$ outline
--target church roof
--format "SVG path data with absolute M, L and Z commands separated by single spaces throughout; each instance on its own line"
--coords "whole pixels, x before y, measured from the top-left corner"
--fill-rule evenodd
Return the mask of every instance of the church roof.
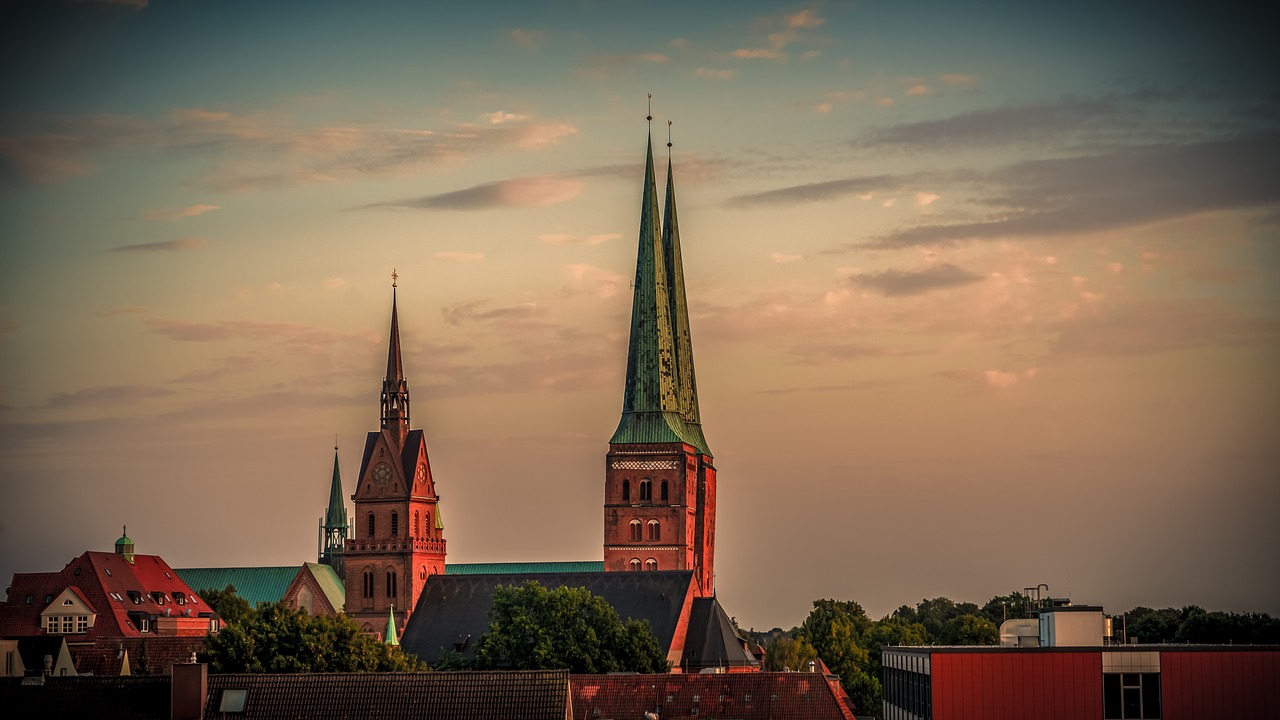
M 443 653 L 461 648 L 462 655 L 471 656 L 475 642 L 488 630 L 493 591 L 500 586 L 517 586 L 533 579 L 548 588 L 567 587 L 582 587 L 601 597 L 613 607 L 624 621 L 628 619 L 647 620 L 664 653 L 669 652 L 679 627 L 682 614 L 695 585 L 692 571 L 521 573 L 481 575 L 438 575 L 429 577 L 401 637 L 401 647 L 430 663 L 438 661 Z
M 688 672 L 696 672 L 704 668 L 759 668 L 759 662 L 744 646 L 732 624 L 731 620 L 716 598 L 695 598 L 691 611 L 681 665 Z
M 347 527 L 348 523 L 342 483 L 337 452 L 337 448 L 335 446 L 334 461 L 331 482 L 330 496 L 324 524 L 326 528 L 336 528 Z
M 341 611 L 345 604 L 345 590 L 344 581 L 330 565 L 309 562 L 304 564 L 324 593 L 331 607 Z
M 604 572 L 603 561 L 565 561 L 563 562 L 501 562 L 479 563 L 447 563 L 445 567 L 445 575 L 515 574 L 528 573 L 561 573 Z
M 662 232 L 662 243 L 668 289 L 669 320 L 672 334 L 675 384 L 678 405 L 685 423 L 689 438 L 698 450 L 706 455 L 711 455 L 702 431 L 697 393 L 688 310 L 685 288 L 681 247 L 672 164 L 669 157 L 667 172 L 666 194 Z
M 221 590 L 230 585 L 234 586 L 238 596 L 248 601 L 252 608 L 263 602 L 274 603 L 282 599 L 300 569 L 299 565 L 291 566 L 263 567 L 195 568 L 176 569 L 175 571 L 189 586 L 197 591 L 206 589 Z

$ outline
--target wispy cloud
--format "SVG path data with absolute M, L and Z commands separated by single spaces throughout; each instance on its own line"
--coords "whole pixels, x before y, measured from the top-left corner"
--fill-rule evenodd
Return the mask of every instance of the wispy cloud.
M 443 317 L 450 325 L 459 325 L 475 322 L 519 322 L 534 318 L 544 313 L 537 303 L 531 302 L 486 309 L 489 300 L 454 304 L 442 308 Z
M 147 221 L 166 220 L 177 220 L 197 216 L 220 209 L 220 206 L 203 204 L 199 204 L 181 208 L 172 208 L 150 211 L 143 214 L 142 219 Z
M 912 271 L 891 269 L 876 273 L 867 273 L 850 276 L 850 281 L 859 286 L 867 288 L 887 296 L 902 296 L 919 295 L 936 290 L 960 287 L 980 282 L 984 276 L 970 272 L 952 264 L 946 263 L 919 270 Z
M 620 233 L 597 234 L 585 236 L 578 236 L 567 234 L 560 234 L 544 233 L 536 237 L 541 242 L 550 245 L 597 245 L 612 240 L 622 238 Z
M 508 31 L 508 37 L 520 48 L 531 51 L 538 49 L 545 39 L 545 32 L 540 30 L 534 30 L 515 28 Z
M 483 260 L 486 255 L 482 252 L 470 252 L 448 251 L 434 253 L 434 257 L 441 260 L 462 262 Z
M 87 388 L 72 392 L 55 393 L 49 397 L 46 406 L 53 408 L 65 408 L 91 406 L 133 404 L 144 400 L 172 394 L 171 390 L 147 385 L 119 385 L 115 386 Z
M 775 263 L 782 264 L 791 263 L 803 259 L 803 255 L 786 254 L 774 252 L 770 256 Z
M 903 178 L 885 175 L 850 178 L 805 184 L 738 196 L 729 199 L 728 204 L 735 207 L 749 207 L 759 205 L 787 204 L 833 200 L 844 196 L 897 190 L 901 188 L 904 182 Z
M 623 275 L 601 268 L 586 264 L 570 264 L 562 268 L 571 283 L 570 292 L 586 291 L 602 298 L 608 298 L 616 296 L 626 285 L 626 279 Z
M 580 196 L 584 189 L 584 184 L 579 180 L 555 176 L 538 176 L 504 180 L 446 193 L 372 204 L 365 207 L 395 207 L 454 210 L 480 210 L 502 208 L 545 206 L 570 201 Z
M 785 51 L 787 47 L 803 39 L 801 31 L 817 28 L 825 23 L 825 18 L 820 17 L 814 8 L 808 8 L 777 18 L 763 18 L 758 21 L 759 25 L 776 27 L 780 25 L 780 29 L 766 35 L 766 46 L 748 47 L 739 48 L 729 53 L 730 57 L 741 59 L 764 59 L 785 60 L 789 56 Z M 808 53 L 804 54 L 809 57 L 814 57 Z
M 108 252 L 157 252 L 193 250 L 205 246 L 206 240 L 199 238 L 183 238 L 183 239 L 117 246 L 108 250 Z

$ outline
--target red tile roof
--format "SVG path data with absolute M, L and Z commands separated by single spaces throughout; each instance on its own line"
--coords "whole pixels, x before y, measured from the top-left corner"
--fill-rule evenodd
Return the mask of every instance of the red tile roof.
M 745 720 L 784 720 L 790 718 L 810 720 L 854 720 L 854 715 L 838 682 L 820 673 L 758 673 L 638 675 L 571 675 L 570 682 L 575 716 L 594 718 L 642 718 L 646 712 L 655 713 L 661 718 L 730 717 Z

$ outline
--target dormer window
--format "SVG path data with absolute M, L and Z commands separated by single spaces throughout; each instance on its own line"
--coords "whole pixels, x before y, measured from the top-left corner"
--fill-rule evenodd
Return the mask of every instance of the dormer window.
M 141 592 L 134 590 L 128 590 L 127 593 L 130 600 L 133 604 L 138 605 L 142 604 L 143 596 Z
M 187 597 L 185 593 L 181 591 L 176 591 L 173 593 L 173 597 L 176 603 L 180 605 L 186 605 L 187 601 Z
M 161 605 L 165 604 L 167 601 L 166 595 L 162 592 L 158 591 L 152 591 L 150 594 L 151 597 L 156 604 Z

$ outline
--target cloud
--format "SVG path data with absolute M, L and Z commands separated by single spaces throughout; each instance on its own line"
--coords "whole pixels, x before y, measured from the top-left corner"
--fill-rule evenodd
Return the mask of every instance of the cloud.
M 942 74 L 938 76 L 938 81 L 946 85 L 959 86 L 970 86 L 976 84 L 978 79 L 977 76 L 968 74 Z
M 930 89 L 926 86 L 919 83 L 908 88 L 905 92 L 906 95 L 911 96 L 921 96 L 930 94 Z
M 859 286 L 876 291 L 886 296 L 906 296 L 923 294 L 931 291 L 965 286 L 982 281 L 984 276 L 967 271 L 948 263 L 944 263 L 918 271 L 888 270 L 876 273 L 868 273 L 850 276 L 850 281 Z
M 171 381 L 171 384 L 192 384 L 213 382 L 229 375 L 247 372 L 257 368 L 260 362 L 250 356 L 236 355 L 224 357 L 216 367 L 207 369 L 191 371 Z
M 1264 207 L 1280 202 L 1280 175 L 1273 170 L 1280 165 L 1280 132 L 1271 131 L 1204 143 L 1148 145 L 1116 149 L 1106 154 L 1028 161 L 998 169 L 979 178 L 991 189 L 981 202 L 1002 209 L 987 218 L 972 222 L 919 226 L 896 231 L 879 238 L 878 246 L 898 247 L 973 239 L 1058 235 L 1094 232 L 1190 216 L 1202 212 Z
M 365 207 L 398 207 L 471 211 L 501 208 L 548 206 L 573 200 L 580 196 L 584 189 L 584 184 L 578 180 L 555 176 L 538 176 L 511 179 L 486 184 L 447 193 L 373 204 Z
M 1001 370 L 989 370 L 983 371 L 982 376 L 986 383 L 991 386 L 1003 390 L 1035 377 L 1038 373 L 1038 368 L 1029 368 L 1021 372 Z
M 781 59 L 786 57 L 785 53 L 774 49 L 758 48 L 741 48 L 735 50 L 730 53 L 731 57 L 742 59 Z
M 328 349 L 340 343 L 349 342 L 363 343 L 366 339 L 363 335 L 343 334 L 331 329 L 324 329 L 296 323 L 285 323 L 244 320 L 197 322 L 172 318 L 146 318 L 142 323 L 153 333 L 179 342 L 214 342 L 237 339 L 280 341 L 295 347 L 311 349 Z
M 940 198 L 940 195 L 934 193 L 922 192 L 916 192 L 915 198 L 918 205 L 925 206 L 931 205 L 934 202 Z
M 607 270 L 586 264 L 571 264 L 563 266 L 562 270 L 572 283 L 571 290 L 585 290 L 601 298 L 608 298 L 616 296 L 626 284 L 627 278 L 620 274 Z
M 220 206 L 203 204 L 199 204 L 177 209 L 165 209 L 145 212 L 141 219 L 148 221 L 165 220 L 176 220 L 191 217 L 195 217 L 216 210 L 220 209 Z
M 46 406 L 52 408 L 65 408 L 110 405 L 129 405 L 145 400 L 172 394 L 172 391 L 152 386 L 142 385 L 118 385 L 116 386 L 87 388 L 73 392 L 55 393 L 49 397 Z
M 460 325 L 473 322 L 483 322 L 518 323 L 540 315 L 544 312 L 535 302 L 521 303 L 487 310 L 481 309 L 490 302 L 486 300 L 461 303 L 447 306 L 441 309 L 445 321 L 452 325 Z
M 582 237 L 566 234 L 541 234 L 536 237 L 541 242 L 551 245 L 586 245 L 590 246 L 600 244 L 604 242 L 621 238 L 621 233 L 609 233 L 605 234 L 598 234 Z
M 859 177 L 805 184 L 756 193 L 736 196 L 729 199 L 728 204 L 734 207 L 749 207 L 757 205 L 769 205 L 824 201 L 851 195 L 898 189 L 902 186 L 902 179 L 885 175 Z
M 775 263 L 782 264 L 791 263 L 803 259 L 803 255 L 794 255 L 778 253 L 774 252 L 770 256 Z
M 176 240 L 126 245 L 110 248 L 107 252 L 148 252 L 183 251 L 196 249 L 205 245 L 206 241 L 200 238 L 185 238 Z
M 1053 326 L 1058 335 L 1052 349 L 1054 355 L 1090 355 L 1123 356 L 1150 354 L 1207 346 L 1237 346 L 1275 343 L 1280 337 L 1280 320 L 1270 317 L 1262 317 L 1231 309 L 1220 302 L 1203 298 L 1168 298 L 1133 301 L 1106 308 L 1100 313 L 1071 317 Z
M 509 31 L 508 36 L 517 46 L 530 51 L 537 50 L 541 45 L 545 38 L 545 32 L 540 30 L 529 30 L 516 28 Z
M 122 306 L 101 311 L 96 314 L 100 317 L 111 317 L 119 315 L 135 315 L 144 314 L 148 311 L 144 308 L 139 306 Z
M 326 289 L 333 290 L 340 289 L 347 286 L 348 282 L 342 278 L 331 278 L 323 281 L 323 284 Z
M 665 64 L 669 61 L 669 57 L 662 53 L 597 53 L 590 56 L 587 66 L 584 70 L 586 74 L 596 78 L 605 78 L 615 69 L 628 66 L 644 64 Z
M 469 252 L 448 251 L 444 252 L 436 252 L 433 257 L 448 261 L 474 261 L 483 260 L 486 255 L 482 252 Z
M 503 111 L 495 111 L 495 112 L 482 115 L 482 118 L 488 120 L 490 124 L 500 124 L 515 121 L 523 121 L 528 119 L 528 116 L 520 114 L 507 113 Z

